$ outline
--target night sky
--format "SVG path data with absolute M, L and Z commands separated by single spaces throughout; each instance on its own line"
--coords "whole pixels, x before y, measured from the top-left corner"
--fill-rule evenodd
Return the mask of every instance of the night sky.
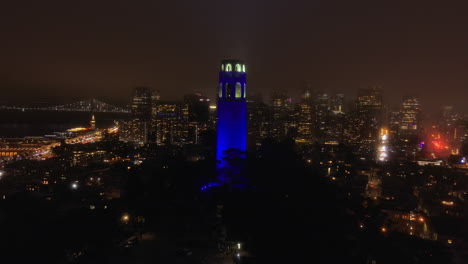
M 444 104 L 451 104 L 468 114 L 468 106 L 465 102 L 468 94 L 468 8 L 466 1 L 396 1 L 374 0 L 370 1 L 330 0 L 287 1 L 273 0 L 242 0 L 234 1 L 214 0 L 154 1 L 84 0 L 77 1 L 65 0 L 17 0 L 2 2 L 0 9 L 0 101 L 71 100 L 87 97 L 98 97 L 113 102 L 127 102 L 134 86 L 147 86 L 159 88 L 164 99 L 180 99 L 184 93 L 200 90 L 213 98 L 216 91 L 219 61 L 224 58 L 238 58 L 247 61 L 249 95 L 261 91 L 266 99 L 272 89 L 284 89 L 295 95 L 309 82 L 313 88 L 345 93 L 348 98 L 355 97 L 357 88 L 370 85 L 380 85 L 384 88 L 386 102 L 397 103 L 406 93 L 417 94 L 422 98 L 425 108 L 434 111 Z

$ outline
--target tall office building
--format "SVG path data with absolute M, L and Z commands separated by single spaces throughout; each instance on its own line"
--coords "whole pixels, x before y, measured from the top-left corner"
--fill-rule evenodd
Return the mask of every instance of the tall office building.
M 156 143 L 159 145 L 178 145 L 180 146 L 186 144 L 188 140 L 188 126 L 189 114 L 188 105 L 182 102 L 160 101 L 157 106 L 156 115 L 155 119 L 157 123 L 156 138 Z
M 261 145 L 263 140 L 270 136 L 271 126 L 271 119 L 270 106 L 264 103 L 261 95 L 257 95 L 253 96 L 250 96 L 246 98 L 248 111 L 248 146 L 253 148 L 257 147 Z
M 356 116 L 358 123 L 356 124 L 358 129 L 358 153 L 365 156 L 373 157 L 376 149 L 376 142 L 380 134 L 380 130 L 383 124 L 383 96 L 380 88 L 374 87 L 359 89 L 356 104 Z
M 218 161 L 222 160 L 224 152 L 230 149 L 236 149 L 240 151 L 246 151 L 247 147 L 247 115 L 246 92 L 246 70 L 244 62 L 237 60 L 223 60 L 220 67 L 219 80 L 217 110 L 218 117 L 217 122 L 217 150 L 216 157 Z M 225 179 L 219 179 L 224 183 Z
M 381 89 L 377 87 L 371 87 L 369 88 L 363 88 L 359 89 L 358 94 L 356 105 L 357 111 L 359 115 L 368 117 L 372 119 L 379 120 L 380 122 L 383 108 L 383 97 Z
M 149 141 L 153 143 L 156 143 L 157 139 L 157 116 L 158 106 L 160 99 L 160 94 L 159 90 L 155 89 L 151 89 L 151 121 L 149 135 Z
M 271 96 L 272 106 L 275 107 L 287 107 L 290 102 L 286 92 L 284 91 L 273 91 Z
M 312 94 L 310 89 L 306 89 L 302 95 L 301 101 L 298 105 L 298 111 L 297 132 L 296 143 L 301 144 L 312 144 L 313 136 L 312 130 L 313 128 L 313 103 Z
M 410 97 L 403 100 L 402 107 L 400 111 L 400 115 L 399 130 L 400 138 L 405 139 L 411 138 L 419 135 L 421 128 L 421 109 L 419 99 L 415 97 Z
M 132 114 L 132 119 L 130 120 L 120 122 L 119 134 L 120 140 L 137 144 L 142 145 L 148 142 L 148 137 L 151 132 L 151 128 L 152 112 L 153 102 L 152 97 L 156 90 L 146 87 L 136 87 L 133 91 L 130 107 Z
M 314 95 L 314 112 L 313 110 L 314 117 L 314 130 L 316 136 L 323 141 L 326 137 L 328 128 L 328 122 L 330 107 L 328 94 L 321 92 Z
M 342 113 L 346 112 L 344 111 L 345 99 L 344 94 L 334 94 L 331 96 L 330 103 L 330 110 L 333 112 L 337 112 Z
M 330 104 L 326 126 L 325 139 L 326 143 L 331 141 L 336 142 L 343 142 L 344 139 L 343 134 L 344 134 L 345 120 L 346 116 L 344 111 L 345 105 L 345 99 L 344 94 L 332 94 L 330 98 Z
M 201 133 L 202 133 L 210 128 L 209 124 L 210 114 L 210 99 L 197 92 L 198 93 L 189 94 L 184 96 L 184 103 L 188 108 L 188 136 L 187 143 L 194 144 L 200 144 L 200 137 Z
M 151 97 L 152 93 L 152 89 L 147 87 L 138 87 L 133 90 L 133 92 L 132 101 L 130 106 L 132 111 L 133 119 L 137 120 L 146 121 L 150 121 L 151 117 L 152 103 L 152 99 Z
M 209 112 L 210 103 L 210 99 L 207 97 L 198 92 L 195 93 L 184 95 L 184 103 L 187 104 L 189 113 L 189 122 L 208 122 L 210 113 Z
M 461 146 L 467 142 L 467 128 L 466 130 L 467 125 L 466 118 L 456 112 L 452 106 L 444 106 L 443 109 L 441 124 L 440 123 L 439 127 L 441 131 L 449 142 L 451 146 L 452 154 L 458 154 Z
M 408 97 L 403 100 L 399 113 L 393 113 L 390 117 L 389 127 L 390 129 L 390 135 L 394 134 L 395 127 L 397 127 L 397 135 L 390 138 L 391 142 L 390 146 L 392 149 L 393 156 L 397 159 L 414 159 L 416 156 L 420 147 L 421 138 L 420 138 L 422 130 L 421 125 L 421 111 L 419 99 L 415 97 Z
M 147 142 L 148 138 L 147 132 L 148 130 L 148 122 L 144 122 L 133 120 L 121 120 L 118 122 L 119 126 L 119 140 L 121 141 L 138 145 L 143 145 Z
M 272 103 L 271 106 L 271 137 L 278 139 L 282 139 L 287 137 L 294 138 L 297 131 L 297 112 L 295 108 L 291 98 L 288 97 L 286 91 L 274 91 L 271 96 Z

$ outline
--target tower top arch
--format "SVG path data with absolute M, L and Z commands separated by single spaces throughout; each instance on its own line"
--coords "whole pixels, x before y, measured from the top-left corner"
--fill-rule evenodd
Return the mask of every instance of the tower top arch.
M 246 78 L 247 74 L 245 71 L 245 65 L 244 61 L 240 60 L 230 59 L 226 59 L 221 61 L 221 65 L 219 75 L 218 100 L 230 100 L 228 101 L 236 100 L 245 101 L 246 93 Z
M 246 67 L 244 61 L 240 60 L 230 59 L 226 59 L 221 61 L 221 71 L 228 72 L 236 72 L 245 73 Z

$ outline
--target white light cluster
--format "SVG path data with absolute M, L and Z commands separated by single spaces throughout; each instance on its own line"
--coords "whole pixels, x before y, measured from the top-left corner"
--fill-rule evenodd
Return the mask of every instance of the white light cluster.
M 388 159 L 388 135 L 386 132 L 382 132 L 384 133 L 381 133 L 379 145 L 377 151 L 377 155 L 378 161 L 382 162 L 386 162 Z

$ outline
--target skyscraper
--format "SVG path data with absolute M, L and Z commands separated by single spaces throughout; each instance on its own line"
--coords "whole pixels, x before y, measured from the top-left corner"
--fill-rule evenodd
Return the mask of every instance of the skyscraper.
M 459 154 L 459 147 L 464 144 L 467 140 L 467 131 L 466 127 L 467 127 L 466 117 L 456 112 L 452 106 L 444 106 L 442 116 L 440 127 L 440 131 L 445 134 L 446 137 L 449 141 L 451 145 L 453 154 Z
M 222 160 L 224 152 L 231 149 L 236 149 L 240 151 L 246 151 L 247 145 L 247 115 L 246 92 L 246 70 L 245 65 L 242 61 L 236 60 L 222 60 L 221 67 L 219 74 L 218 101 L 217 108 L 218 117 L 217 124 L 217 152 L 216 157 L 218 161 Z
M 156 115 L 155 119 L 157 124 L 156 137 L 156 143 L 159 145 L 177 145 L 181 146 L 187 143 L 188 135 L 188 125 L 189 113 L 187 104 L 180 102 L 172 101 L 160 101 L 157 106 Z
M 277 139 L 292 138 L 295 136 L 297 128 L 297 112 L 294 108 L 294 104 L 292 103 L 292 99 L 288 97 L 286 91 L 273 91 L 271 97 L 271 136 Z
M 147 143 L 151 128 L 150 124 L 152 112 L 152 95 L 154 90 L 150 88 L 146 87 L 137 87 L 133 89 L 132 100 L 130 106 L 132 113 L 132 119 L 125 121 L 121 121 L 119 125 L 119 134 L 120 140 L 126 142 L 130 142 L 141 145 Z
M 260 146 L 263 140 L 269 136 L 271 131 L 271 119 L 270 106 L 264 103 L 261 95 L 256 95 L 254 96 L 250 96 L 245 100 L 247 100 L 248 118 L 248 146 L 254 148 Z
M 395 138 L 390 138 L 392 141 L 391 148 L 395 158 L 400 159 L 411 159 L 415 158 L 420 148 L 420 143 L 422 139 L 421 114 L 421 109 L 419 99 L 413 96 L 404 98 L 398 115 L 394 113 L 390 120 L 390 129 L 394 130 L 396 126 L 398 132 Z
M 344 111 L 345 99 L 344 94 L 334 94 L 331 96 L 330 105 L 330 109 L 332 112 L 336 112 L 343 113 Z
M 160 99 L 160 94 L 159 90 L 155 89 L 152 89 L 151 94 L 151 121 L 149 141 L 153 143 L 157 143 L 157 129 L 158 107 Z
M 184 95 L 184 103 L 188 105 L 189 117 L 189 122 L 208 122 L 209 118 L 209 113 L 210 99 L 198 92 L 195 93 Z
M 313 109 L 313 102 L 311 90 L 307 89 L 303 93 L 301 102 L 298 105 L 298 126 L 297 124 L 298 129 L 297 133 L 296 142 L 300 144 L 311 144 L 312 142 L 313 117 L 312 113 Z
M 314 117 L 314 135 L 322 141 L 325 140 L 327 132 L 328 120 L 330 108 L 328 94 L 323 92 L 319 92 L 314 95 L 314 109 L 313 113 Z
M 204 131 L 208 130 L 209 126 L 210 112 L 210 99 L 198 92 L 195 93 L 184 95 L 184 103 L 188 108 L 188 139 L 187 143 L 194 144 L 200 144 L 200 134 Z
M 401 119 L 399 123 L 400 127 L 399 129 L 400 137 L 406 139 L 409 137 L 418 136 L 421 129 L 421 125 L 420 114 L 421 110 L 419 100 L 417 97 L 409 97 L 404 99 L 402 105 L 401 112 L 400 110 L 401 115 Z
M 326 141 L 343 142 L 343 137 L 345 122 L 346 115 L 344 110 L 345 106 L 345 99 L 344 94 L 331 94 L 330 101 L 330 111 L 328 111 L 328 115 L 326 125 L 326 129 L 325 136 L 324 140 Z
M 131 107 L 133 118 L 136 120 L 145 121 L 149 121 L 151 117 L 151 112 L 152 106 L 151 108 L 152 99 L 151 97 L 152 93 L 152 89 L 147 87 L 136 87 L 133 91 L 133 95 L 132 100 Z
M 383 98 L 381 89 L 374 87 L 359 89 L 356 105 L 356 112 L 358 124 L 357 123 L 358 133 L 358 141 L 359 147 L 358 154 L 372 156 L 376 148 L 376 144 L 383 121 Z

